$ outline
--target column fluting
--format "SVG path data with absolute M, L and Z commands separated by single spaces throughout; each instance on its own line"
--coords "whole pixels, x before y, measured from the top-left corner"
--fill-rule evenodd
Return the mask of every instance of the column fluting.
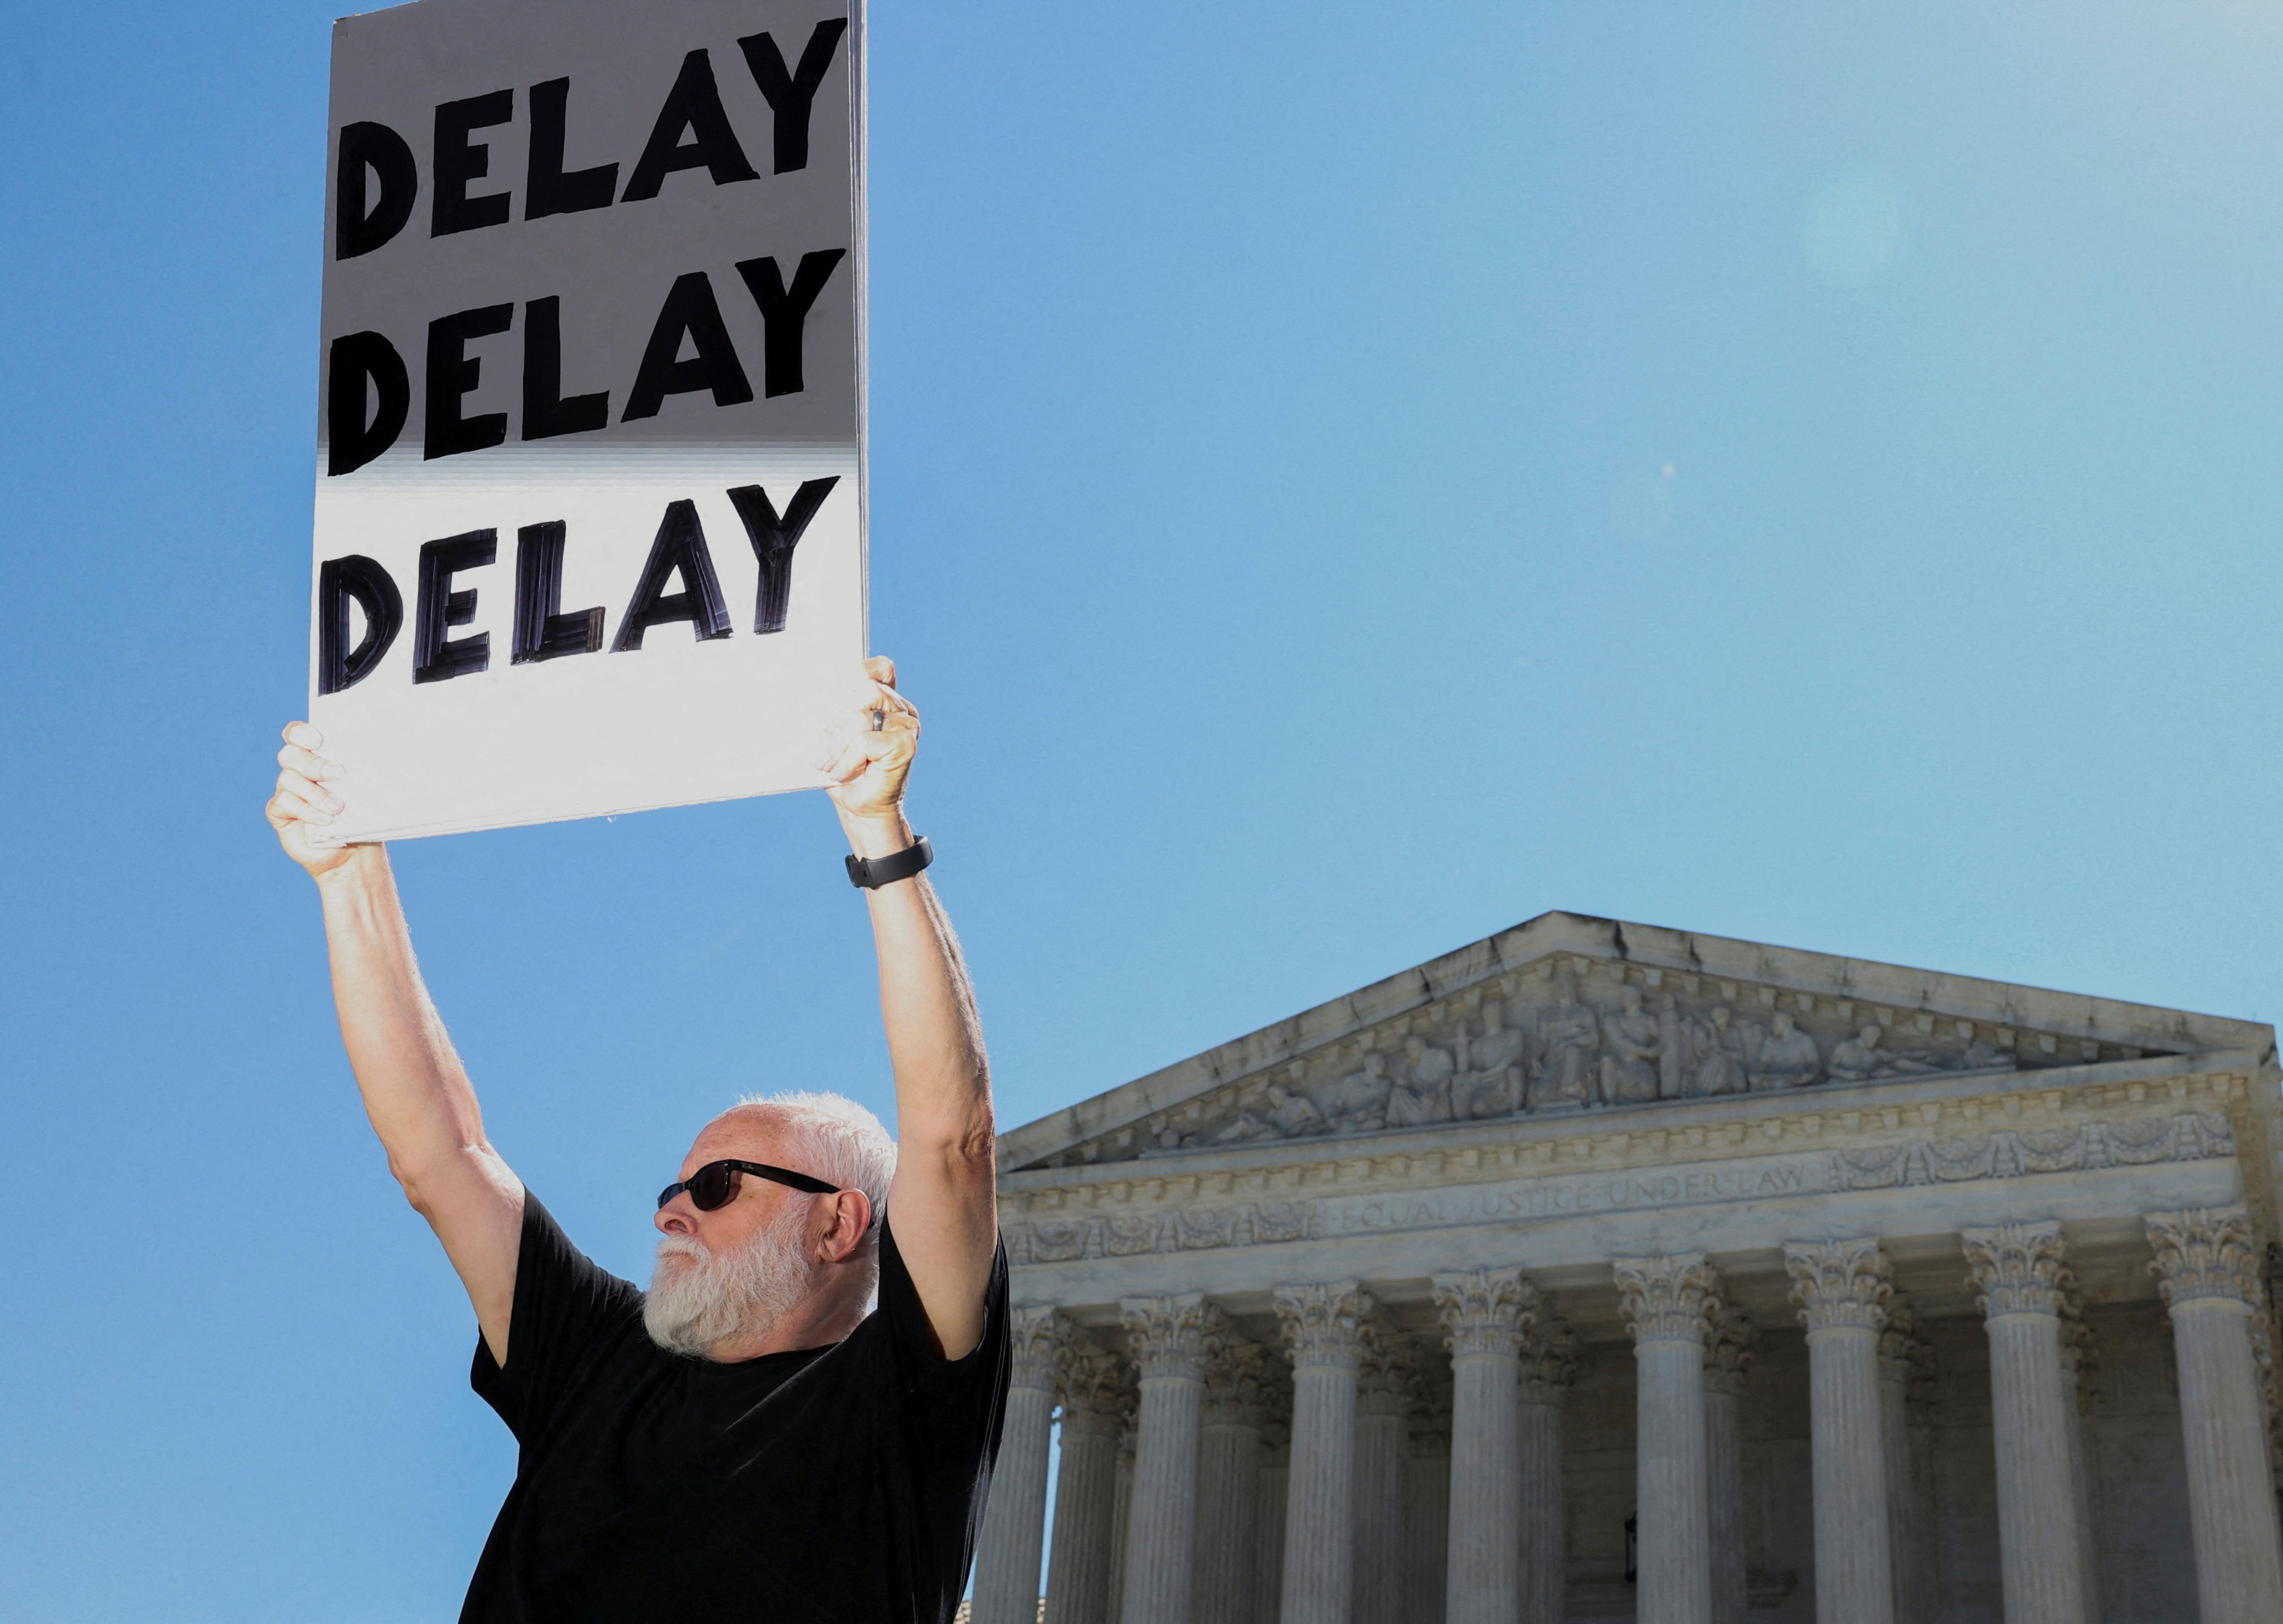
M 2253 1317 L 2266 1311 L 2252 1228 L 2244 1208 L 2233 1207 L 2151 1214 L 2145 1218 L 2160 1288 L 2173 1325 L 2201 1624 L 2249 1624 L 2283 1618 L 2283 1550 L 2267 1453 L 2267 1423 L 2255 1352 Z
M 1009 1313 L 1012 1366 L 1002 1424 L 1001 1441 L 977 1545 L 972 1596 L 973 1624 L 1036 1624 L 1053 1416 L 1056 1400 L 1057 1358 L 1065 1323 L 1052 1307 L 1020 1307 Z
M 1422 1348 L 1414 1385 L 1404 1492 L 1406 1581 L 1404 1619 L 1421 1624 L 1444 1624 L 1450 1503 L 1453 1395 L 1447 1366 Z
M 1517 1394 L 1516 1436 L 1522 1624 L 1561 1624 L 1567 1615 L 1566 1489 L 1562 1465 L 1567 1400 L 1577 1368 L 1577 1342 L 1566 1326 L 1541 1307 L 1525 1336 Z
M 1205 1367 L 1212 1342 L 1219 1333 L 1219 1317 L 1200 1294 L 1126 1299 L 1119 1307 L 1140 1379 L 1139 1441 L 1134 1473 L 1124 1582 L 1123 1624 L 1188 1624 L 1195 1572 L 1199 1447 Z
M 2059 1311 L 2066 1275 L 2064 1246 L 2058 1222 L 2008 1224 L 1962 1232 L 1961 1239 L 1990 1342 L 1992 1416 L 1998 1485 L 2002 1590 L 2006 1624 L 2087 1624 L 2074 1488 L 2070 1480 L 2068 1432 L 2075 1424 L 2075 1396 L 2062 1392 Z
M 1350 1624 L 1352 1614 L 1354 1471 L 1360 1325 L 1375 1305 L 1355 1281 L 1279 1286 L 1273 1298 L 1292 1363 L 1294 1387 L 1280 1605 L 1281 1624 Z
M 1516 1427 L 1520 1356 L 1523 1333 L 1539 1309 L 1539 1294 L 1516 1269 L 1437 1274 L 1431 1281 L 1438 1311 L 1452 1357 L 1453 1392 L 1445 1614 L 1449 1624 L 1515 1624 L 1522 1595 L 1521 1461 Z
M 1718 1276 L 1702 1254 L 1617 1259 L 1612 1265 L 1624 1313 L 1635 1344 L 1637 1382 L 1637 1624 L 1711 1624 L 1711 1599 L 1708 1473 L 1703 1395 L 1703 1360 L 1718 1300 Z
M 1753 1363 L 1754 1330 L 1747 1315 L 1724 1304 L 1710 1346 L 1704 1369 L 1712 1608 L 1714 1624 L 1744 1624 L 1748 1605 L 1748 1578 L 1744 1518 L 1741 1406 L 1744 1380 Z
M 1046 1624 L 1109 1624 L 1112 1614 L 1112 1566 L 1116 1537 L 1119 1441 L 1139 1400 L 1128 1366 L 1111 1354 L 1071 1345 L 1060 1361 L 1058 1393 L 1062 1408 L 1061 1446 L 1047 1591 Z
M 1879 1383 L 1878 1343 L 1891 1289 L 1889 1265 L 1875 1239 L 1851 1239 L 1785 1245 L 1784 1257 L 1801 1323 L 1806 1327 L 1810 1362 L 1816 1608 L 1819 1624 L 1892 1624 L 1894 1602 L 1890 1518 Z
M 1921 1618 L 1913 1612 L 1918 1593 L 1912 1584 L 1911 1569 L 1920 1545 L 1918 1525 L 1920 1508 L 1915 1488 L 1909 1413 L 1911 1352 L 1916 1328 L 1915 1309 L 1897 1294 L 1887 1304 L 1887 1321 L 1878 1340 L 1878 1375 L 1882 1449 L 1885 1472 L 1893 1617 L 1897 1624 L 1935 1624 L 1931 1617 Z
M 1197 1550 L 1193 1615 L 1196 1624 L 1251 1624 L 1257 1573 L 1254 1559 L 1258 1519 L 1260 1444 L 1266 1410 L 1263 1401 L 1265 1350 L 1251 1341 L 1230 1336 L 1217 1347 L 1207 1368 L 1201 1446 Z

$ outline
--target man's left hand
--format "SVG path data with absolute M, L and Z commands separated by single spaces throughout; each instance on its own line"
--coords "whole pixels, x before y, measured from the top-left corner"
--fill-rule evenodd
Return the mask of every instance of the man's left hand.
M 892 659 L 877 656 L 864 662 L 866 685 L 850 712 L 830 732 L 820 768 L 830 781 L 828 791 L 845 823 L 886 827 L 901 825 L 905 789 L 921 729 L 916 707 L 895 691 L 896 670 Z

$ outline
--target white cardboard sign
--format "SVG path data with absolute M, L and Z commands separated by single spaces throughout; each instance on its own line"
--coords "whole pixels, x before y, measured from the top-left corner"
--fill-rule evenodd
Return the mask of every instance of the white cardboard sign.
M 856 0 L 424 0 L 335 25 L 311 638 L 311 718 L 348 773 L 332 840 L 382 840 L 812 788 L 828 695 L 849 684 L 866 645 L 861 6 Z

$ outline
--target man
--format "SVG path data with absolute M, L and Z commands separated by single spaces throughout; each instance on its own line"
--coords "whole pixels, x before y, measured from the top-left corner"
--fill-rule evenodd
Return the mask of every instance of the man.
M 383 845 L 311 843 L 355 789 L 308 723 L 289 726 L 268 820 L 320 891 L 342 1033 L 368 1114 L 409 1201 L 432 1226 L 471 1298 L 480 1330 L 471 1380 L 519 1441 L 518 1472 L 485 1548 L 461 1615 L 464 1624 L 689 1624 L 748 1620 L 948 1621 L 960 1597 L 995 1452 L 1009 1374 L 1006 1265 L 996 1239 L 991 1098 L 979 1027 L 954 935 L 929 884 L 902 804 L 920 723 L 878 658 L 823 766 L 871 913 L 901 1138 L 892 1144 L 869 1111 L 834 1095 L 801 1094 L 736 1106 L 705 1126 L 658 1205 L 658 1263 L 648 1294 L 602 1270 L 575 1248 L 487 1140 L 474 1092 L 420 978 Z

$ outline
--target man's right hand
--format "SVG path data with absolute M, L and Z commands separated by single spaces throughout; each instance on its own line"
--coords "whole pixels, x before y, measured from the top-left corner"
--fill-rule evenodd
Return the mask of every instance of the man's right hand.
M 335 787 L 347 775 L 345 767 L 317 754 L 324 740 L 321 732 L 306 721 L 295 721 L 284 729 L 284 744 L 277 756 L 281 770 L 265 813 L 287 855 L 316 879 L 348 863 L 362 848 L 357 844 L 323 846 L 311 842 L 310 828 L 329 825 L 346 807 Z

